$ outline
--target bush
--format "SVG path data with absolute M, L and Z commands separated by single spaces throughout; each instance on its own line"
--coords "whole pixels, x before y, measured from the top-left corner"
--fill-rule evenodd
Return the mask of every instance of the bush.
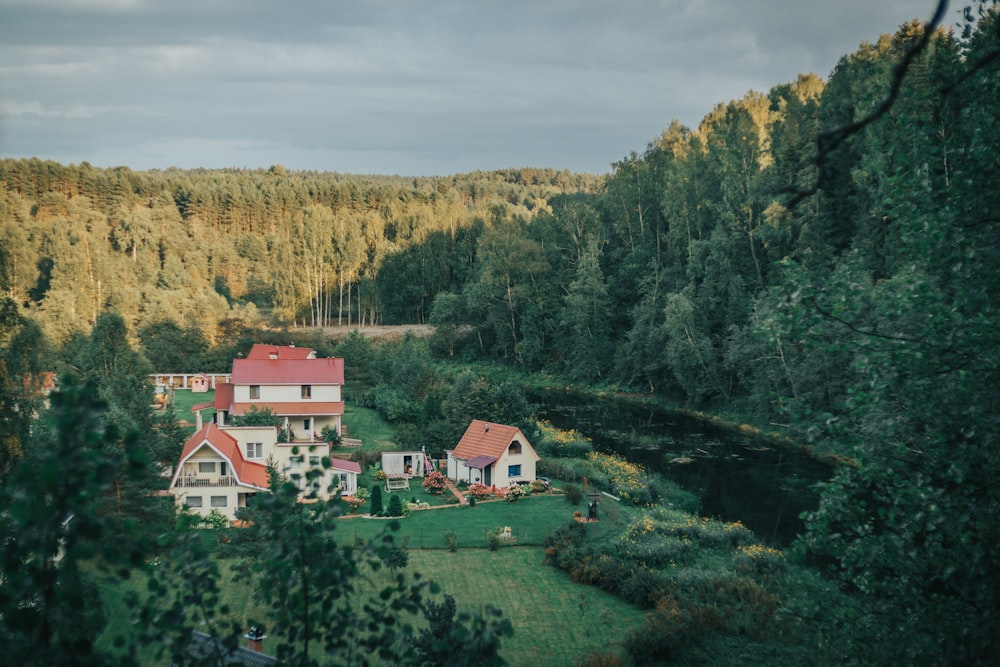
M 481 483 L 477 482 L 469 486 L 467 492 L 469 496 L 481 500 L 490 498 L 493 496 L 493 492 L 492 488 Z
M 398 494 L 391 495 L 385 514 L 390 517 L 400 517 L 404 515 L 404 510 L 402 502 Z
M 526 495 L 525 489 L 519 484 L 512 484 L 504 491 L 504 498 L 509 502 L 515 502 Z
M 328 425 L 323 427 L 321 434 L 321 440 L 335 447 L 340 445 L 342 441 L 341 435 L 333 428 Z
M 500 544 L 500 538 L 498 532 L 494 531 L 488 531 L 485 536 L 485 541 L 487 548 L 491 551 L 496 551 Z
M 423 488 L 430 493 L 437 494 L 441 494 L 446 488 L 446 477 L 439 471 L 433 471 L 426 476 L 421 484 Z
M 457 551 L 458 543 L 457 536 L 454 529 L 446 534 L 446 543 L 449 551 L 453 553 Z
M 583 500 L 583 492 L 581 488 L 574 484 L 566 484 L 564 487 L 564 491 L 567 502 L 572 505 L 577 505 Z
M 200 523 L 205 526 L 212 529 L 218 530 L 226 528 L 229 526 L 229 519 L 217 509 L 213 509 L 210 514 L 201 519 Z
M 381 485 L 375 484 L 371 490 L 371 497 L 370 514 L 374 516 L 380 516 L 383 509 L 382 490 Z

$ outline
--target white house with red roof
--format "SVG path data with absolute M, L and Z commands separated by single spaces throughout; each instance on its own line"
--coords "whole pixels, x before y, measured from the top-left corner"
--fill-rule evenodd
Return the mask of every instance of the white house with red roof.
M 176 503 L 197 514 L 207 515 L 216 509 L 232 521 L 238 509 L 245 506 L 252 495 L 269 489 L 269 464 L 285 477 L 299 483 L 302 498 L 328 499 L 339 493 L 346 496 L 356 493 L 360 465 L 356 462 L 334 458 L 329 458 L 330 468 L 323 469 L 323 458 L 329 456 L 329 446 L 325 443 L 278 443 L 276 428 L 271 426 L 236 426 L 222 427 L 209 423 L 193 435 L 185 444 L 169 487 L 169 493 L 175 497 Z M 307 481 L 306 474 L 310 470 L 324 470 L 320 477 Z
M 446 452 L 448 477 L 453 480 L 471 483 L 480 482 L 488 486 L 503 488 L 513 483 L 536 480 L 536 463 L 541 459 L 524 434 L 517 427 L 478 420 L 474 419 L 454 449 Z
M 246 358 L 233 360 L 231 382 L 217 384 L 215 397 L 216 425 L 225 426 L 235 417 L 243 415 L 253 410 L 269 409 L 282 419 L 283 427 L 290 435 L 293 442 L 317 442 L 324 428 L 329 427 L 340 435 L 344 405 L 341 392 L 344 381 L 344 360 L 340 358 L 317 358 L 314 351 L 308 348 L 255 344 Z
M 327 426 L 340 433 L 344 406 L 341 396 L 344 374 L 343 359 L 319 359 L 310 348 L 256 344 L 245 359 L 234 359 L 231 382 L 216 385 L 215 422 L 202 426 L 200 410 L 213 406 L 209 402 L 192 408 L 198 416 L 197 431 L 185 444 L 169 488 L 178 503 L 197 513 L 205 515 L 216 509 L 231 520 L 253 494 L 269 489 L 268 464 L 287 478 L 298 481 L 304 498 L 327 499 L 337 493 L 354 495 L 361 466 L 352 461 L 330 458 L 330 467 L 324 470 L 322 460 L 330 456 L 330 444 L 320 441 L 318 434 Z M 232 418 L 255 410 L 267 408 L 282 419 L 282 426 L 235 426 Z M 323 470 L 323 475 L 307 482 L 306 473 L 311 470 Z M 292 434 L 290 439 L 279 442 L 279 430 Z

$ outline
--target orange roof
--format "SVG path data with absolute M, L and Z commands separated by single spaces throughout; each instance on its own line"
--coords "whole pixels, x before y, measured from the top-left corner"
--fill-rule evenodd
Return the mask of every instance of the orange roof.
M 186 441 L 176 470 L 170 486 L 174 485 L 185 461 L 198 450 L 205 446 L 210 447 L 228 461 L 235 477 L 241 484 L 253 486 L 264 489 L 269 488 L 269 476 L 265 466 L 255 462 L 246 461 L 243 456 L 238 443 L 233 437 L 210 422 Z
M 232 403 L 230 410 L 230 415 L 240 416 L 254 409 L 259 410 L 266 408 L 270 409 L 273 414 L 280 416 L 304 416 L 327 415 L 342 415 L 344 411 L 344 402 L 314 402 L 310 401 L 292 402 L 275 402 L 253 401 L 255 402 Z
M 312 359 L 268 359 L 237 359 L 233 361 L 232 384 L 237 385 L 313 384 L 344 385 L 344 360 L 340 358 Z
M 478 420 L 474 419 L 453 451 L 453 457 L 467 461 L 480 456 L 498 459 L 504 454 L 511 443 L 516 439 L 531 448 L 529 441 L 517 427 Z
M 245 359 L 261 360 L 274 359 L 288 360 L 295 359 L 305 359 L 312 358 L 314 354 L 314 350 L 307 348 L 301 348 L 294 346 L 279 346 L 267 344 L 254 344 Z

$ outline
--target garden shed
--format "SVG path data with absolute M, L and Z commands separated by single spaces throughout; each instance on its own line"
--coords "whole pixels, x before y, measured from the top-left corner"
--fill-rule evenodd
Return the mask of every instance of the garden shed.
M 382 468 L 387 476 L 410 476 L 423 477 L 428 470 L 429 462 L 424 451 L 399 451 L 395 452 L 382 452 Z

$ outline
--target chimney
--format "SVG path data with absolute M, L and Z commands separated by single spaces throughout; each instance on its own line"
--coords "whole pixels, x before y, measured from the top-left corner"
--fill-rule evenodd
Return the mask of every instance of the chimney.
M 248 640 L 247 648 L 252 651 L 259 653 L 262 653 L 262 642 L 266 637 L 262 630 L 256 626 L 251 626 L 248 632 L 243 636 Z

